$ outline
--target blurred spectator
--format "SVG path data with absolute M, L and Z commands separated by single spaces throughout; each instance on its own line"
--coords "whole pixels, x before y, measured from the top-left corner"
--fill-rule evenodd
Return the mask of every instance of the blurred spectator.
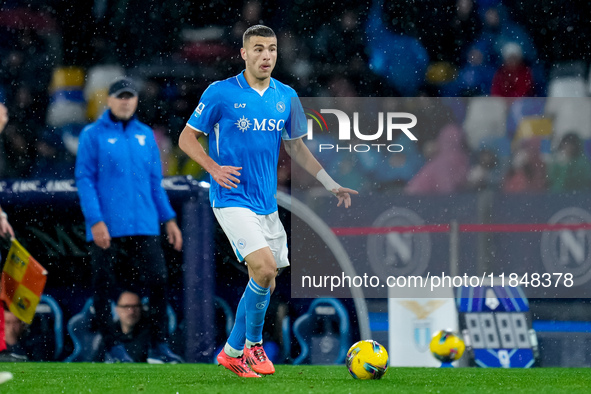
M 143 306 L 139 296 L 135 293 L 128 291 L 123 291 L 119 297 L 115 309 L 117 318 L 113 325 L 115 344 L 105 355 L 105 362 L 146 362 L 150 345 L 150 331 L 149 322 L 145 318 L 143 312 Z
M 470 169 L 467 180 L 469 190 L 478 191 L 493 189 L 497 187 L 499 179 L 496 179 L 494 171 L 498 163 L 498 158 L 492 150 L 484 148 L 478 152 L 477 163 L 473 166 Z
M 6 125 L 4 132 L 5 173 L 2 175 L 7 178 L 27 177 L 30 176 L 35 165 L 36 158 L 35 141 L 37 140 L 40 128 L 45 124 L 39 115 L 40 107 L 35 100 L 33 92 L 28 86 L 23 84 L 18 87 L 10 105 L 11 122 Z
M 456 124 L 448 124 L 441 131 L 436 144 L 436 151 L 433 157 L 419 172 L 416 176 L 411 179 L 405 189 L 406 193 L 414 195 L 425 194 L 450 194 L 461 190 L 466 184 L 469 167 L 469 161 L 466 149 L 466 145 L 462 131 Z
M 522 140 L 519 146 L 513 155 L 511 162 L 511 166 L 506 175 L 502 190 L 508 193 L 541 192 L 546 190 L 546 168 L 540 153 L 540 138 L 533 138 L 526 140 Z
M 241 12 L 239 14 L 239 20 L 232 26 L 229 43 L 231 45 L 238 48 L 242 46 L 242 40 L 244 31 L 251 26 L 263 23 L 262 8 L 261 2 L 257 0 L 248 0 L 243 3 Z
M 168 336 L 166 313 L 168 274 L 160 239 L 160 224 L 164 223 L 169 243 L 179 252 L 182 246 L 182 236 L 176 221 L 176 215 L 161 184 L 162 174 L 159 152 L 151 129 L 134 118 L 138 103 L 138 92 L 134 82 L 127 78 L 116 80 L 109 88 L 108 109 L 98 120 L 84 129 L 81 135 L 76 164 L 76 183 L 86 224 L 86 238 L 91 244 L 91 262 L 93 270 L 93 289 L 98 328 L 109 352 L 114 345 L 114 337 L 109 323 L 111 314 L 110 299 L 123 285 L 136 286 L 149 294 L 150 316 L 152 322 L 150 360 L 160 363 L 182 362 L 181 358 L 172 352 L 167 344 Z
M 444 29 L 444 39 L 441 40 L 443 60 L 449 61 L 457 65 L 461 64 L 468 47 L 480 33 L 482 27 L 482 23 L 478 14 L 473 0 L 457 0 L 455 5 L 452 9 L 451 19 L 448 25 L 449 29 Z
M 497 140 L 506 136 L 507 100 L 499 97 L 483 97 L 479 96 L 466 100 L 467 104 L 466 115 L 463 125 L 469 149 L 473 152 L 477 152 L 482 147 L 482 143 L 493 140 Z
M 0 63 L 2 71 L 0 74 L 0 85 L 6 86 L 14 94 L 17 88 L 23 84 L 29 86 L 34 95 L 43 94 L 49 83 L 51 72 L 55 59 L 51 57 L 47 42 L 40 37 L 39 31 L 31 27 L 22 27 L 17 21 L 16 26 L 12 26 L 8 29 L 8 34 L 4 43 L 0 44 Z M 10 17 L 4 12 L 0 8 L 0 25 L 2 20 L 6 21 Z M 25 18 L 25 13 L 19 17 Z M 26 24 L 25 19 L 20 21 Z M 9 45 L 4 47 L 5 43 Z
M 537 118 L 543 117 L 546 99 L 542 97 L 526 97 L 524 98 L 519 98 L 512 101 L 508 110 L 507 119 L 507 127 L 506 134 L 508 138 L 512 140 L 515 136 L 520 124 L 524 118 L 536 117 Z
M 45 336 L 43 332 L 35 329 L 35 319 L 32 326 L 30 326 L 22 321 L 6 308 L 3 302 L 0 307 L 0 311 L 3 315 L 3 324 L 6 349 L 0 352 L 0 361 L 6 361 L 10 362 L 21 361 L 48 361 L 53 359 L 52 344 L 52 338 Z
M 569 133 L 563 137 L 555 153 L 549 166 L 548 173 L 549 189 L 554 192 L 565 192 L 577 190 L 589 190 L 591 187 L 591 163 L 584 152 L 583 143 L 576 133 Z
M 310 58 L 312 52 L 308 45 L 310 43 L 305 40 L 301 40 L 290 30 L 284 29 L 279 35 L 278 39 L 281 44 L 281 50 L 278 54 L 279 58 L 276 67 L 278 79 L 288 81 L 300 94 L 308 96 L 313 96 L 317 95 L 315 89 L 318 87 L 311 83 L 312 78 L 315 78 L 321 69 L 315 69 L 315 67 L 319 68 L 328 65 L 313 65 Z
M 169 56 L 171 51 L 179 47 L 180 17 L 177 13 L 184 8 L 182 4 L 168 0 L 109 0 L 101 1 L 81 2 L 76 8 L 67 2 L 54 2 L 57 15 L 68 15 L 68 18 L 59 18 L 64 35 L 70 39 L 64 41 L 66 62 L 75 64 L 93 65 L 99 62 L 111 62 L 115 60 L 127 67 L 151 61 Z
M 6 349 L 0 353 L 0 361 L 27 361 L 28 359 L 27 353 L 22 343 L 27 332 L 27 325 L 7 309 L 4 309 L 3 313 L 4 315 L 4 338 L 6 345 Z
M 392 19 L 392 25 L 386 25 L 383 21 L 383 0 L 373 0 L 367 24 L 366 31 L 368 42 L 369 61 L 371 70 L 385 79 L 390 86 L 394 88 L 403 96 L 415 96 L 420 88 L 424 83 L 424 77 L 429 61 L 429 57 L 422 43 L 417 38 L 404 34 L 405 28 L 401 31 L 398 24 L 399 19 Z M 406 77 L 401 78 L 402 74 Z
M 544 114 L 552 120 L 553 125 L 552 142 L 552 146 L 556 149 L 565 135 L 572 133 L 578 135 L 581 140 L 587 140 L 591 139 L 591 98 L 587 97 L 547 97 Z
M 402 188 L 416 175 L 424 164 L 424 159 L 418 148 L 417 143 L 408 139 L 405 135 L 400 135 L 397 139 L 391 142 L 402 146 L 403 150 L 399 152 L 389 152 L 383 148 L 378 152 L 372 152 L 364 153 L 359 156 L 359 160 L 369 174 L 374 182 L 371 188 L 373 190 L 377 189 L 388 190 L 394 188 Z
M 325 94 L 330 97 L 356 97 L 358 96 L 355 85 L 347 78 L 343 76 L 339 75 L 335 75 L 328 81 L 328 88 Z
M 40 135 L 34 144 L 37 156 L 31 170 L 31 175 L 40 178 L 67 179 L 71 179 L 74 175 L 74 170 L 75 156 L 67 150 L 61 137 L 56 129 L 47 127 Z
M 356 190 L 364 190 L 367 186 L 366 182 L 367 178 L 360 165 L 359 166 L 357 155 L 351 154 L 344 154 L 335 164 L 335 177 L 338 176 L 338 179 L 350 186 Z
M 334 73 L 334 67 L 343 68 L 343 72 L 348 73 L 354 70 L 359 71 L 365 70 L 365 65 L 367 61 L 365 54 L 365 46 L 367 41 L 364 32 L 360 27 L 361 23 L 359 14 L 353 9 L 344 9 L 339 13 L 332 17 L 328 23 L 323 23 L 312 37 L 311 42 L 314 49 L 311 53 L 311 59 L 317 63 L 319 67 L 332 68 Z
M 497 5 L 486 9 L 484 16 L 484 22 L 482 34 L 476 41 L 479 45 L 483 45 L 486 49 L 484 53 L 486 61 L 493 65 L 497 65 L 501 58 L 503 47 L 508 43 L 512 42 L 518 44 L 522 50 L 522 56 L 528 64 L 533 64 L 538 60 L 537 53 L 531 37 L 523 27 L 511 20 L 505 8 L 501 5 Z
M 15 235 L 14 232 L 8 220 L 8 215 L 3 211 L 0 206 L 0 236 L 3 237 L 9 236 L 13 239 Z M 9 117 L 8 112 L 4 104 L 0 103 L 0 134 L 2 132 L 8 122 Z M 0 256 L 0 262 L 2 259 L 0 254 Z
M 492 96 L 511 97 L 526 97 L 532 95 L 533 91 L 533 78 L 531 69 L 523 62 L 523 55 L 521 47 L 517 44 L 512 42 L 504 45 L 502 50 L 503 64 L 496 72 L 493 78 L 491 89 Z
M 444 88 L 445 95 L 454 96 L 466 97 L 486 95 L 490 94 L 491 86 L 496 69 L 484 62 L 484 56 L 482 50 L 479 46 L 475 45 L 469 49 L 467 56 L 467 63 L 459 70 L 458 77 Z
M 432 156 L 433 147 L 442 129 L 449 124 L 455 122 L 455 116 L 452 110 L 439 98 L 427 97 L 425 92 L 421 92 L 419 97 L 406 101 L 407 106 L 404 110 L 414 114 L 417 118 L 417 124 L 413 129 L 413 133 L 416 133 L 418 140 L 417 142 L 419 151 L 425 159 L 430 159 Z

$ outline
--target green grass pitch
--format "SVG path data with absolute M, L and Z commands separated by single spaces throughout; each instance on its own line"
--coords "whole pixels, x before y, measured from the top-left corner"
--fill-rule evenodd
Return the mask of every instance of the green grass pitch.
M 10 371 L 15 377 L 0 386 L 0 393 L 182 393 L 235 393 L 239 394 L 254 393 L 354 393 L 572 393 L 591 393 L 591 369 L 562 369 L 544 368 L 523 370 L 513 369 L 488 369 L 468 368 L 448 369 L 426 368 L 390 368 L 382 380 L 374 381 L 361 381 L 352 379 L 344 366 L 303 366 L 277 365 L 277 374 L 259 379 L 241 379 L 221 367 L 209 364 L 160 365 L 136 364 L 35 363 L 0 363 L 0 371 Z

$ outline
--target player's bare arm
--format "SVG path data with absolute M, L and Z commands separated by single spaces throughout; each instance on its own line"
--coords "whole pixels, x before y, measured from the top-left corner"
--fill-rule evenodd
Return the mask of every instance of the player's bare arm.
M 241 175 L 239 171 L 243 167 L 227 166 L 221 166 L 217 163 L 207 154 L 198 140 L 198 139 L 205 134 L 186 125 L 179 138 L 179 147 L 193 160 L 205 169 L 219 185 L 227 189 L 237 188 L 237 184 L 241 181 L 237 178 Z
M 7 108 L 3 105 L 5 104 L 0 103 L 0 134 L 8 122 L 9 116 L 8 118 L 8 113 Z
M 342 187 L 331 178 L 312 154 L 301 138 L 297 139 L 291 140 L 284 140 L 286 151 L 290 156 L 293 159 L 309 173 L 315 177 L 329 190 L 338 198 L 338 202 L 337 206 L 344 204 L 345 208 L 349 208 L 351 205 L 351 194 L 358 194 L 358 192 L 352 189 Z

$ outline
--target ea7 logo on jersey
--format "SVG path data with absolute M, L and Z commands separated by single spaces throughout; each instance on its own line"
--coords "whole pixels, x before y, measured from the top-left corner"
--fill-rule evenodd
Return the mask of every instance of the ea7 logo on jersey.
M 244 108 L 246 107 L 246 103 L 234 103 L 234 108 Z

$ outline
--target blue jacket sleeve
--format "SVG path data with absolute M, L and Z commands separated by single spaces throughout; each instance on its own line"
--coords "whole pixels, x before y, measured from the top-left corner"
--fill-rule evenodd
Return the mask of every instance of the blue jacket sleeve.
M 100 206 L 97 188 L 98 170 L 98 155 L 96 151 L 97 143 L 93 142 L 92 127 L 87 127 L 81 132 L 75 167 L 76 184 L 83 214 L 88 225 L 92 226 L 97 223 L 104 220 Z
M 150 180 L 153 198 L 158 212 L 160 222 L 166 222 L 176 217 L 176 214 L 171 205 L 166 192 L 162 186 L 162 167 L 159 149 L 154 139 L 153 138 L 152 151 L 152 164 L 150 172 Z

